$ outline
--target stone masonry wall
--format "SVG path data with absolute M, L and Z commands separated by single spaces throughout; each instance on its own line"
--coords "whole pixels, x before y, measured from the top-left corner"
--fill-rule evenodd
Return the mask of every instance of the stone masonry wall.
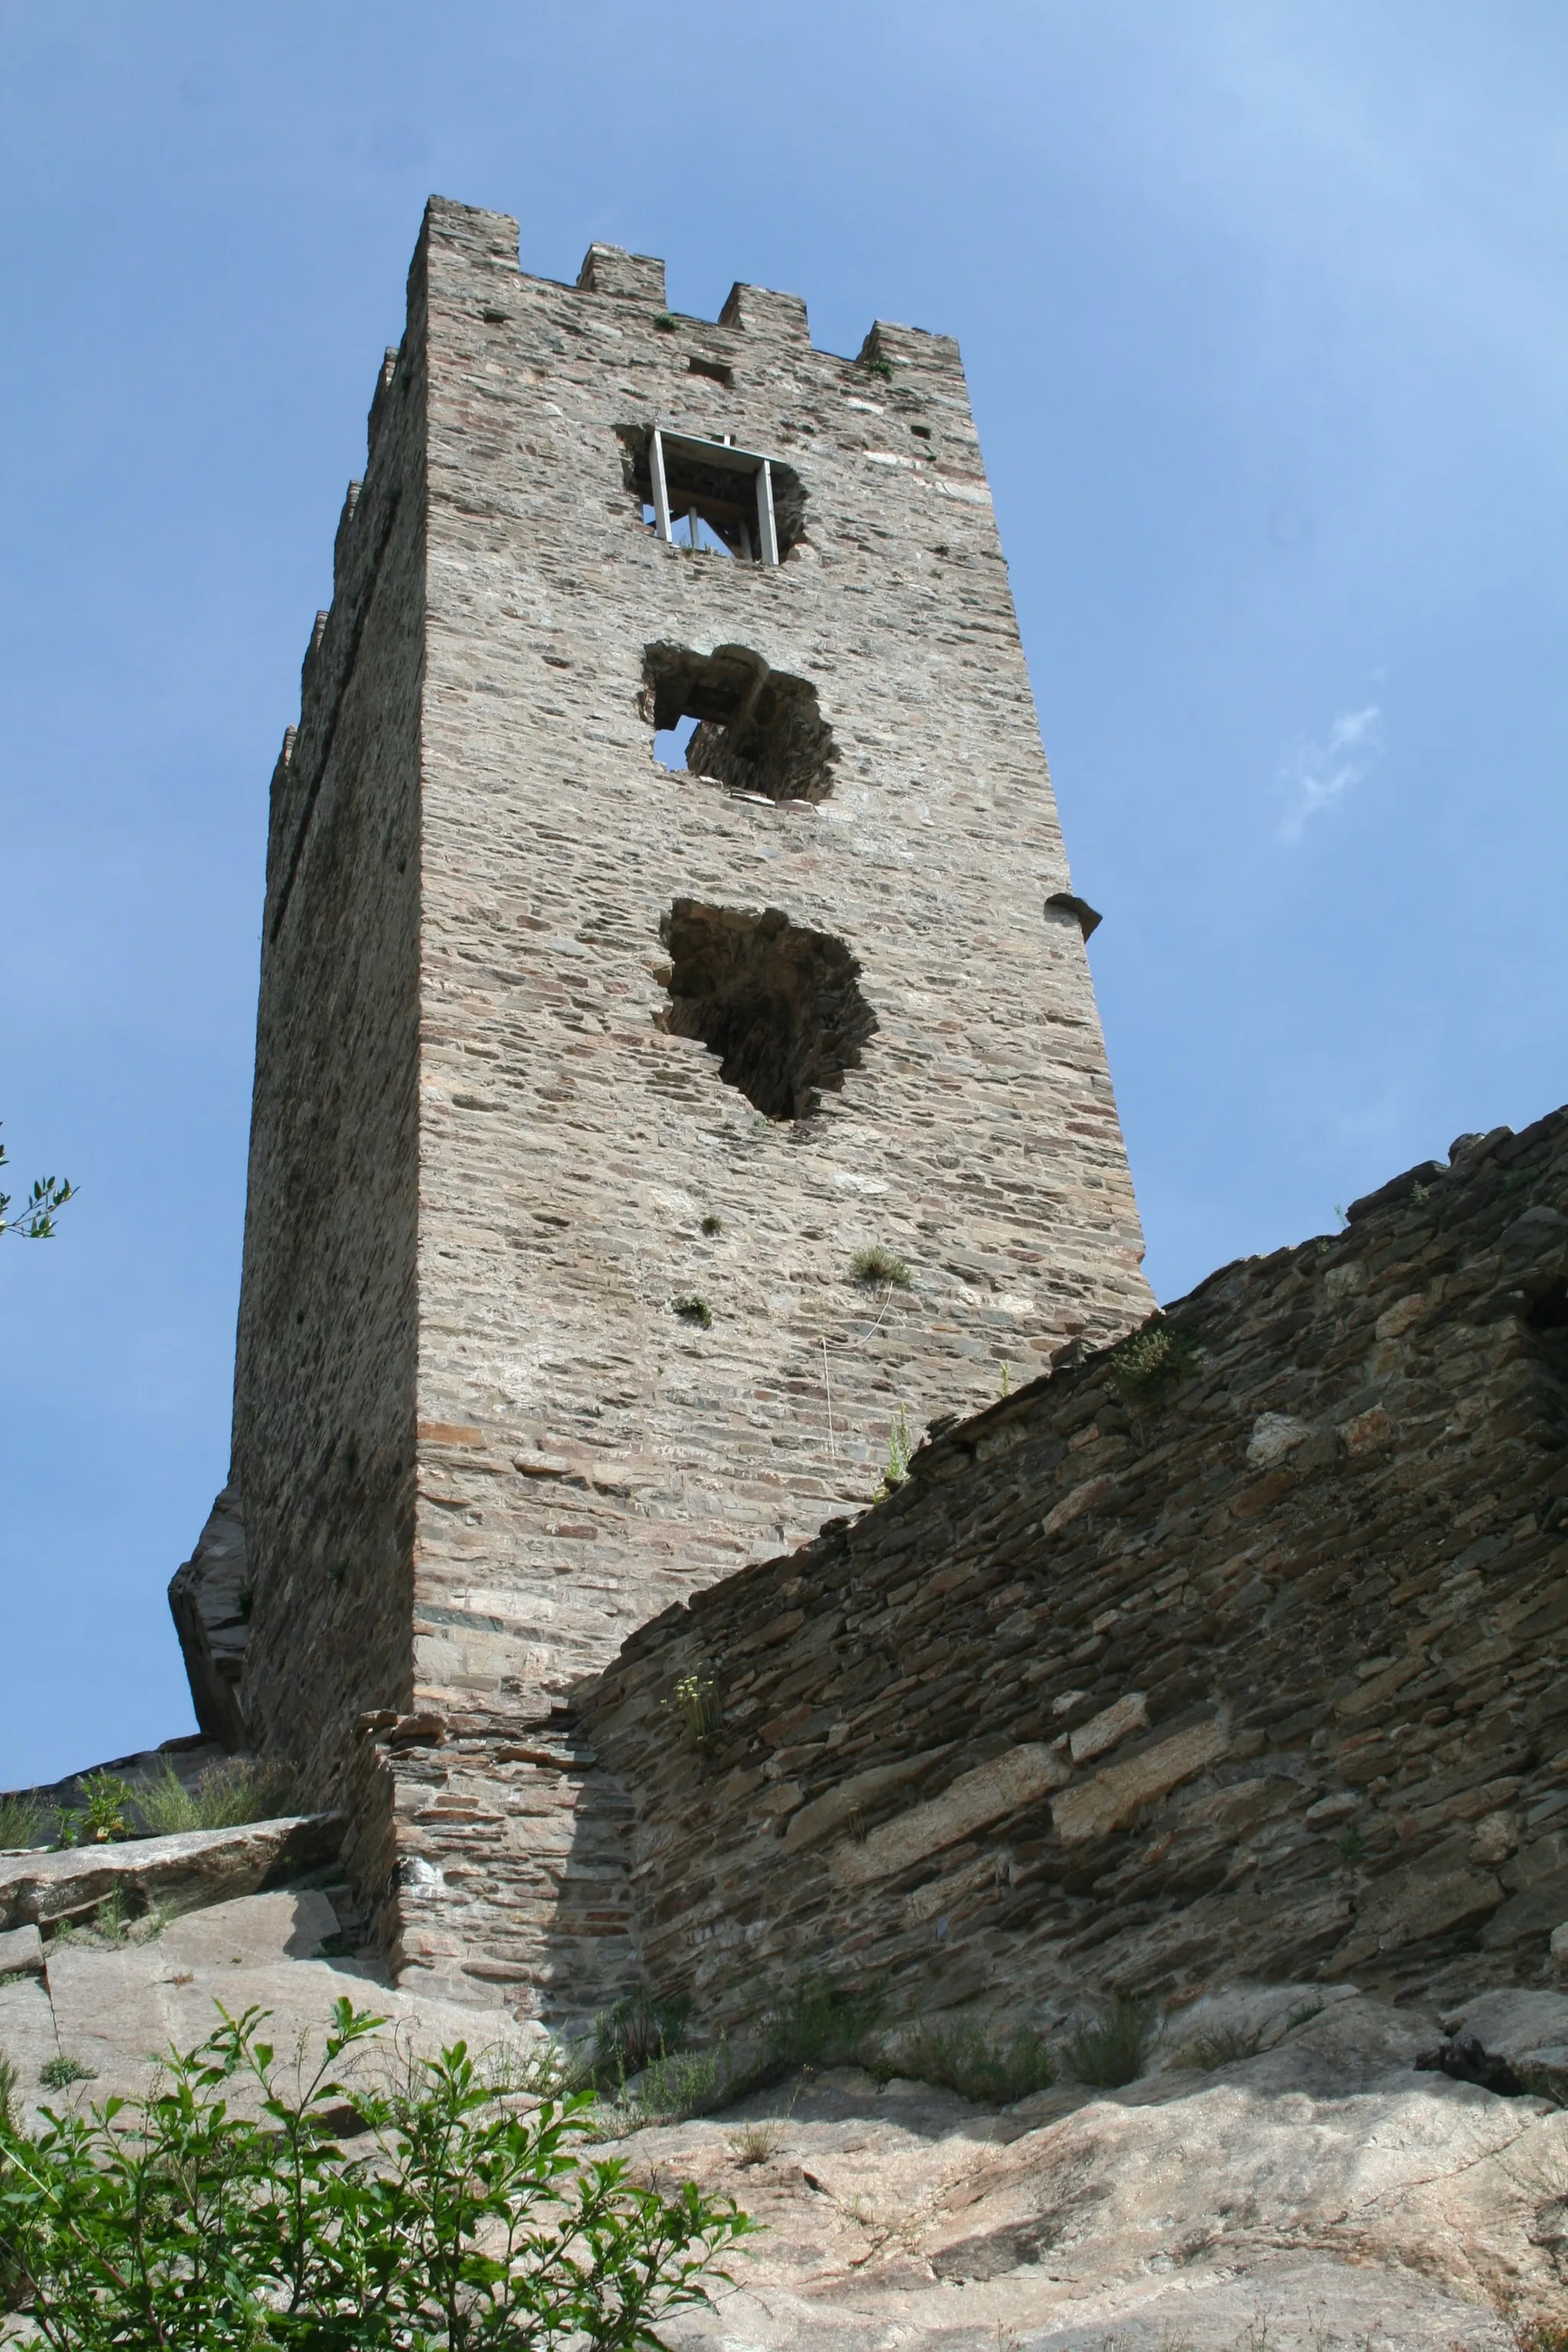
M 1343 1234 L 1222 1269 L 1142 1337 L 1056 1372 L 923 1445 L 908 1483 L 867 1516 L 710 1588 L 637 1634 L 576 1707 L 577 1770 L 591 1749 L 634 1818 L 619 1948 L 661 1993 L 691 1992 L 707 2023 L 737 2025 L 763 1991 L 818 1968 L 842 1982 L 888 1986 L 893 2012 L 979 2000 L 1041 2016 L 1094 1991 L 1173 1992 L 1227 1978 L 1335 1979 L 1458 2000 L 1479 1983 L 1546 1979 L 1549 1936 L 1568 1910 L 1568 1110 L 1521 1133 L 1470 1138 L 1354 1206 Z M 710 1690 L 710 1737 L 677 1696 L 685 1677 Z
M 402 359 L 390 352 L 375 391 L 364 483 L 352 486 L 337 534 L 332 609 L 319 616 L 304 664 L 300 726 L 288 734 L 272 786 L 244 1264 L 236 1373 L 235 1480 L 242 1493 L 248 1625 L 239 1705 L 251 1744 L 296 1759 L 305 1789 L 322 1802 L 338 1796 L 354 1718 L 365 1708 L 407 1706 L 412 1685 L 411 1591 L 415 1472 L 420 833 L 419 751 L 424 630 L 424 404 L 421 338 L 416 326 Z M 423 292 L 417 265 L 410 285 L 411 317 L 419 320 Z
M 260 1736 L 334 1780 L 353 1725 L 356 1872 L 395 1962 L 455 1995 L 542 2011 L 615 1974 L 616 1805 L 562 1748 L 552 1709 L 642 1621 L 871 1493 L 898 1414 L 972 1408 L 1075 1337 L 1107 1339 L 1147 1313 L 1139 1229 L 1072 889 L 957 350 L 949 339 L 879 323 L 858 361 L 815 350 L 799 299 L 737 286 L 716 323 L 668 313 L 660 263 L 595 246 L 575 288 L 520 271 L 515 221 L 438 201 L 426 213 L 403 351 L 391 377 L 276 823 L 241 1353 L 241 1465 L 257 1612 L 243 1697 Z M 697 938 L 790 939 L 790 989 L 831 975 L 822 1039 L 795 1029 L 788 1067 L 827 1074 L 808 1117 L 763 1116 L 701 1040 L 701 1006 L 672 999 L 672 923 Z M 655 423 L 776 459 L 786 559 L 777 568 L 659 541 L 646 522 L 637 468 Z M 794 732 L 777 773 L 809 755 L 813 799 L 752 794 L 710 725 L 698 776 L 656 761 L 651 681 L 700 674 L 722 651 L 726 676 L 779 678 Z M 752 975 L 729 1006 L 767 1050 L 802 1013 Z M 876 1245 L 908 1262 L 909 1286 L 858 1284 L 851 1261 Z

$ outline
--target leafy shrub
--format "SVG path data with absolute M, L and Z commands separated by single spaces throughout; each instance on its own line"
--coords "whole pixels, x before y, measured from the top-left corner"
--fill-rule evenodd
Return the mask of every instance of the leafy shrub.
M 181 1780 L 172 1763 L 166 1759 L 158 1776 L 132 1793 L 132 1803 L 148 1832 L 158 1835 L 226 1828 L 275 1817 L 290 1809 L 297 1800 L 291 1773 L 284 1767 L 237 1758 L 207 1767 L 192 1788 Z
M 695 1324 L 705 1329 L 711 1328 L 712 1318 L 711 1311 L 706 1300 L 700 1294 L 690 1293 L 676 1297 L 671 1303 L 674 1312 L 682 1319 Z
M 1079 2082 L 1098 2087 L 1120 2087 L 1136 2079 L 1143 2069 L 1153 2031 L 1154 2020 L 1146 2004 L 1118 1998 L 1109 2017 L 1081 2028 L 1065 2043 L 1063 2054 L 1069 2074 Z
M 668 2195 L 631 2185 L 621 2162 L 584 2160 L 581 2103 L 514 2111 L 481 2079 L 462 2042 L 407 2069 L 389 2091 L 336 2078 L 338 2061 L 381 2021 L 339 2001 L 319 2066 L 300 2071 L 291 2097 L 253 2009 L 169 2063 L 165 2086 L 131 2106 L 110 2099 L 87 2117 L 53 2116 L 37 2141 L 0 2126 L 0 2239 L 12 2272 L 10 2301 L 27 2309 L 36 2342 L 62 2347 L 198 2346 L 205 2352 L 262 2352 L 274 2346 L 321 2352 L 474 2352 L 580 2342 L 626 2352 L 658 2344 L 655 2327 L 665 2314 L 703 2301 L 719 2256 L 752 2226 L 731 2200 L 708 2199 L 690 2182 Z M 260 2095 L 258 2120 L 232 2113 L 228 2089 L 240 2077 Z M 347 2157 L 334 2137 L 346 2105 L 370 2147 Z
M 1049 2086 L 1056 2078 L 1056 2068 L 1044 2036 L 1032 2029 L 1017 2028 L 1005 2042 L 991 2041 L 980 2021 L 960 2021 L 942 2027 L 922 2026 L 900 2052 L 900 2067 L 914 2077 L 954 2091 L 961 2096 L 979 2104 L 1006 2105 Z
M 44 1835 L 47 1817 L 42 1804 L 30 1791 L 0 1797 L 0 1850 L 14 1848 L 25 1849 L 37 1844 Z
M 132 1796 L 127 1781 L 104 1769 L 81 1776 L 78 1784 L 86 1803 L 79 1809 L 59 1808 L 58 1815 L 59 1843 L 65 1847 L 124 1841 L 132 1834 L 127 1810 Z
M 884 1285 L 896 1287 L 908 1287 L 911 1280 L 910 1269 L 904 1259 L 878 1244 L 859 1250 L 852 1257 L 850 1270 L 853 1280 L 868 1286 Z

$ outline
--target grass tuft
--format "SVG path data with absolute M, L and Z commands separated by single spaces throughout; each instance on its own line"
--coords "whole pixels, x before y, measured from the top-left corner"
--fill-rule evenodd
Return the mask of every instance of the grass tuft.
M 830 2066 L 858 2063 L 862 2046 L 883 2009 L 883 1996 L 879 1990 L 856 1990 L 838 1987 L 817 1976 L 808 1974 L 763 2013 L 763 2051 L 745 2087 L 763 2084 L 805 2065 Z
M 161 1835 L 237 1826 L 285 1813 L 297 1801 L 292 1776 L 284 1766 L 262 1764 L 249 1759 L 233 1759 L 205 1769 L 193 1788 L 183 1782 L 168 1759 L 155 1780 L 132 1791 L 130 1801 L 148 1834 Z
M 1121 2087 L 1137 2078 L 1142 2072 L 1155 2027 L 1152 2013 L 1144 2002 L 1118 1999 L 1109 2016 L 1081 2028 L 1067 2041 L 1062 2053 L 1068 2073 L 1078 2081 L 1098 2087 Z
M 1049 2086 L 1056 2079 L 1056 2066 L 1043 2034 L 1031 2029 L 1018 2028 L 1005 2042 L 992 2041 L 979 2021 L 958 2022 L 942 2027 L 922 2026 L 900 2053 L 900 2069 L 917 2078 L 951 2090 L 977 2104 L 1005 2106 Z
M 900 1404 L 889 1430 L 888 1458 L 875 1498 L 879 1501 L 893 1493 L 908 1480 L 911 1455 L 911 1442 L 905 1406 Z
M 782 2143 L 782 2129 L 775 2121 L 753 2121 L 746 2124 L 737 2132 L 731 2135 L 729 2144 L 736 2164 L 742 2168 L 759 2165 L 771 2159 Z
M 671 1302 L 673 1311 L 682 1319 L 697 1325 L 705 1329 L 711 1328 L 712 1314 L 707 1301 L 698 1293 L 678 1295 Z
M 879 1244 L 858 1250 L 852 1257 L 850 1270 L 854 1281 L 869 1286 L 885 1285 L 894 1287 L 908 1287 L 912 1280 L 910 1266 L 904 1259 Z
M 1260 2026 L 1248 2032 L 1223 2025 L 1195 2036 L 1183 2050 L 1177 2063 L 1182 2069 L 1209 2072 L 1258 2056 L 1263 2045 L 1264 2028 Z
M 46 1832 L 47 1818 L 43 1805 L 32 1792 L 21 1792 L 0 1798 L 0 1850 L 29 1848 L 41 1842 Z
M 39 2070 L 39 2083 L 51 2089 L 63 2089 L 80 2082 L 96 2079 L 97 2070 L 79 2060 L 61 2053 L 47 2061 Z

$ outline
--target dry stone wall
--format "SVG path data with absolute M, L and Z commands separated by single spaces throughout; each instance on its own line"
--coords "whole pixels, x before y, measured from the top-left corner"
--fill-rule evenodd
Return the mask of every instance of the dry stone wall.
M 710 2024 L 739 2025 L 764 1993 L 812 1972 L 889 1989 L 892 2013 L 978 2000 L 1047 2015 L 1093 1991 L 1168 1995 L 1233 1978 L 1334 1979 L 1454 2001 L 1483 1983 L 1548 1981 L 1552 1935 L 1568 1908 L 1568 1111 L 1521 1133 L 1470 1138 L 1352 1207 L 1346 1232 L 1221 1270 L 1147 1331 L 932 1435 L 902 1488 L 864 1517 L 710 1588 L 640 1632 L 577 1705 L 574 1737 L 626 1794 L 633 1818 L 620 1944 L 660 1993 L 689 1992 Z
M 253 1739 L 297 1757 L 319 1801 L 350 1794 L 353 1865 L 395 1961 L 461 1997 L 541 2008 L 605 1967 L 616 1805 L 562 1760 L 550 1712 L 639 1622 L 868 1496 L 897 1413 L 972 1408 L 1071 1339 L 1106 1339 L 1146 1313 L 1140 1233 L 1070 880 L 956 345 L 943 337 L 879 323 L 857 361 L 815 350 L 798 299 L 737 286 L 716 323 L 668 313 L 660 263 L 596 246 L 574 288 L 522 273 L 514 220 L 433 201 L 411 278 L 408 330 L 378 393 L 368 468 L 340 528 L 335 598 L 308 656 L 300 727 L 275 782 L 236 1425 L 254 1614 L 240 1701 Z M 655 425 L 777 460 L 781 565 L 659 541 L 645 519 L 641 477 Z M 662 678 L 706 681 L 697 774 L 654 757 Z M 702 1001 L 674 991 L 684 922 L 737 944 Z M 908 1284 L 858 1284 L 855 1255 L 877 1246 L 908 1265 Z

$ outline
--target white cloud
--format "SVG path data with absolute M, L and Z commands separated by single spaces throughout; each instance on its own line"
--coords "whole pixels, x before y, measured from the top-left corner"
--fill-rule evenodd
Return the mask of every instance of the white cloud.
M 1321 742 L 1301 744 L 1281 769 L 1279 780 L 1289 802 L 1280 823 L 1280 837 L 1290 845 L 1300 841 L 1309 818 L 1337 802 L 1372 770 L 1383 754 L 1380 706 L 1373 704 L 1338 716 Z

